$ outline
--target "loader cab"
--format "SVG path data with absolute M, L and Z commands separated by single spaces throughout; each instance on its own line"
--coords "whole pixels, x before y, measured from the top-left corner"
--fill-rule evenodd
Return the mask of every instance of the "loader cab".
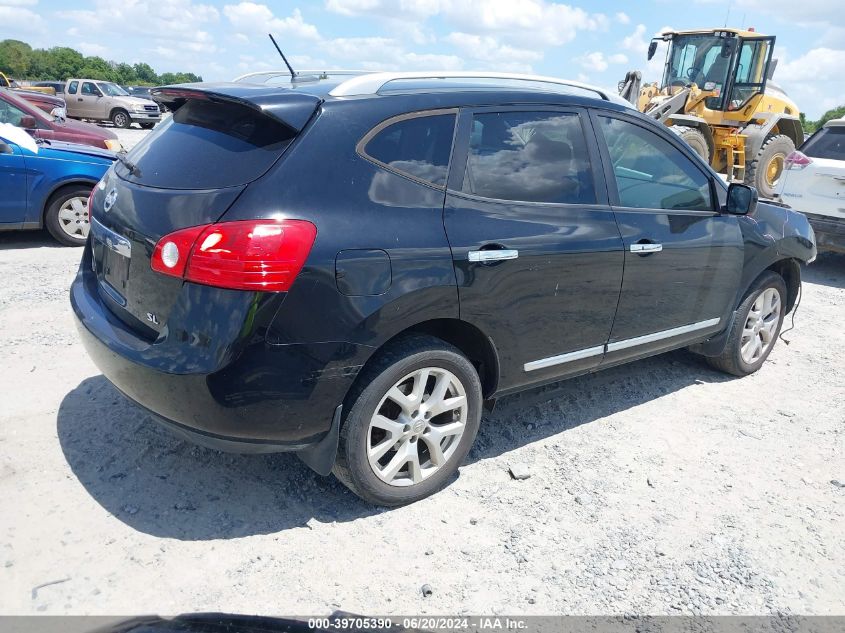
M 755 96 L 763 93 L 769 73 L 775 37 L 771 36 L 758 36 L 749 31 L 740 32 L 726 30 L 722 31 L 683 33 L 665 33 L 662 37 L 654 39 L 649 49 L 649 58 L 653 57 L 660 40 L 669 42 L 661 90 L 671 94 L 694 84 L 701 90 L 711 94 L 705 98 L 705 106 L 710 110 L 723 111 L 738 111 Z

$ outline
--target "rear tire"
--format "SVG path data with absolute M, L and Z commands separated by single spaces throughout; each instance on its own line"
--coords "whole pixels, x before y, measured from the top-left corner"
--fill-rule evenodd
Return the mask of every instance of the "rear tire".
M 146 130 L 150 130 L 154 128 L 155 124 L 155 123 L 150 122 L 146 122 L 144 123 L 140 123 L 141 128 Z
M 362 499 L 376 505 L 393 507 L 415 502 L 440 490 L 450 481 L 472 446 L 480 424 L 482 399 L 481 384 L 475 368 L 459 350 L 442 340 L 428 336 L 413 336 L 399 341 L 380 353 L 380 357 L 366 369 L 353 393 L 348 398 L 345 407 L 348 412 L 341 426 L 338 454 L 333 470 L 336 477 Z
M 122 109 L 118 109 L 113 111 L 111 117 L 112 122 L 115 127 L 124 129 L 130 127 L 132 121 L 128 113 Z
M 774 346 L 781 329 L 785 313 L 787 290 L 784 279 L 774 272 L 768 271 L 761 275 L 749 290 L 736 312 L 724 350 L 721 355 L 714 357 L 706 357 L 707 362 L 716 369 L 740 377 L 756 372 L 764 363 Z
M 679 136 L 706 162 L 710 165 L 710 148 L 705 136 L 699 129 L 680 125 L 674 125 L 670 128 Z
M 51 236 L 63 245 L 72 246 L 82 246 L 86 242 L 90 226 L 90 220 L 88 208 L 88 197 L 91 191 L 91 186 L 79 185 L 72 185 L 57 192 L 49 199 L 45 215 L 45 225 Z
M 783 175 L 786 157 L 796 148 L 791 138 L 782 134 L 769 137 L 764 143 L 753 160 L 747 165 L 745 182 L 757 189 L 761 198 L 773 198 L 777 191 L 778 186 Z

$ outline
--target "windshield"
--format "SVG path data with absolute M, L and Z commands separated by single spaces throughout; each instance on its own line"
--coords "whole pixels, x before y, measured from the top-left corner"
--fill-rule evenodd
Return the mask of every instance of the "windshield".
M 97 84 L 101 91 L 107 96 L 129 96 L 129 94 L 122 88 L 116 84 L 109 82 L 98 82 Z
M 707 34 L 701 35 L 687 35 L 674 37 L 672 41 L 671 52 L 664 79 L 664 86 L 697 84 L 701 89 L 717 91 L 720 96 L 727 81 L 730 64 L 730 56 L 726 57 L 721 56 L 724 39 Z

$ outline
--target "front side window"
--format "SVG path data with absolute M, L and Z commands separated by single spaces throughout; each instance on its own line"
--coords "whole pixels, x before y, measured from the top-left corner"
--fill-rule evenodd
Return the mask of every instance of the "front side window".
M 363 153 L 378 162 L 395 170 L 441 187 L 446 185 L 449 160 L 454 135 L 455 113 L 419 116 L 402 119 L 385 127 L 376 133 L 364 146 Z
M 85 95 L 94 96 L 99 96 L 99 92 L 95 87 L 93 83 L 87 82 L 83 82 L 81 90 L 81 94 Z
M 691 210 L 713 210 L 709 178 L 682 152 L 657 134 L 637 125 L 618 119 L 600 116 L 600 129 L 607 145 L 617 186 L 620 206 L 648 209 Z
M 754 96 L 763 90 L 765 82 L 765 72 L 769 54 L 770 40 L 747 40 L 743 42 L 739 52 L 733 88 L 730 97 L 729 110 L 738 110 Z
M 515 201 L 567 204 L 587 204 L 596 202 L 594 183 L 584 134 L 579 115 L 550 112 L 501 112 L 476 114 L 473 118 L 470 146 L 462 189 L 466 193 L 488 198 Z
M 79 81 L 72 81 L 69 86 L 68 89 L 68 93 L 71 94 L 75 94 L 77 93 L 78 85 Z

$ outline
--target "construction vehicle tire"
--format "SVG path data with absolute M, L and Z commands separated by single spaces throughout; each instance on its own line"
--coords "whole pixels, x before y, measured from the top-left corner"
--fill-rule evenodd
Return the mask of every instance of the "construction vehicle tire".
M 760 198 L 773 198 L 776 194 L 779 183 L 783 175 L 786 157 L 796 148 L 791 138 L 786 135 L 778 134 L 767 138 L 754 158 L 747 164 L 745 182 L 753 186 L 757 189 Z
M 705 136 L 699 129 L 687 126 L 674 125 L 670 128 L 687 143 L 705 162 L 710 163 L 710 149 Z

